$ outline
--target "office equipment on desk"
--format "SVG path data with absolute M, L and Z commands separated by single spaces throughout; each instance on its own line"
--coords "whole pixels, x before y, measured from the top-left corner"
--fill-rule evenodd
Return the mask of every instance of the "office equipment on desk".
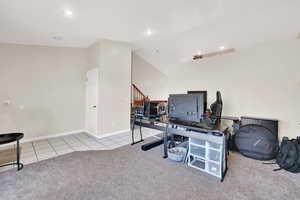
M 190 92 L 187 94 L 176 94 L 170 95 L 168 100 L 169 116 L 164 120 L 153 120 L 156 118 L 151 117 L 151 105 L 145 105 L 148 111 L 144 112 L 144 116 L 134 116 L 132 131 L 132 145 L 142 141 L 143 141 L 141 127 L 145 127 L 163 131 L 163 139 L 157 140 L 148 144 L 142 145 L 142 150 L 148 150 L 163 143 L 164 144 L 163 151 L 164 149 L 163 158 L 168 158 L 168 148 L 174 144 L 174 136 L 178 135 L 189 139 L 188 161 L 188 165 L 215 176 L 223 180 L 227 171 L 227 153 L 228 155 L 227 142 L 228 138 L 227 129 L 224 131 L 219 131 L 223 104 L 220 91 L 217 91 L 216 96 L 216 101 L 210 105 L 210 111 L 206 111 L 205 105 L 207 93 L 205 92 Z M 134 131 L 135 125 L 139 125 L 141 140 L 136 142 L 134 140 Z M 201 147 L 196 141 L 203 141 L 204 146 Z M 204 148 L 205 148 L 197 154 L 194 150 Z M 148 113 L 149 117 L 145 119 L 145 113 Z
M 204 124 L 212 129 L 217 129 L 220 127 L 222 114 L 223 104 L 223 103 L 220 91 L 217 91 L 216 94 L 216 101 L 210 105 L 210 111 L 207 111 L 204 116 L 203 120 L 203 124 Z
M 157 119 L 161 116 L 166 114 L 166 101 L 145 101 L 144 104 L 144 117 L 151 119 Z
M 187 91 L 187 94 L 199 94 L 203 95 L 203 99 L 204 111 L 208 110 L 207 109 L 207 91 L 202 90 L 204 91 L 196 91 L 192 90 L 194 91 Z
M 150 118 L 155 118 L 159 116 L 159 104 L 160 103 L 156 102 L 145 101 L 144 104 L 144 116 Z
M 173 94 L 169 95 L 168 103 L 169 111 L 169 118 L 175 120 L 195 122 L 199 123 L 203 117 L 205 111 L 204 102 L 207 100 L 204 100 L 204 94 L 200 93 L 197 93 L 193 94 Z
M 206 172 L 218 178 L 223 181 L 227 171 L 227 161 L 228 151 L 227 144 L 228 134 L 227 128 L 225 131 L 215 130 L 209 130 L 197 127 L 190 126 L 186 126 L 181 124 L 176 124 L 167 120 L 168 121 L 163 121 L 147 120 L 139 118 L 135 118 L 134 125 L 139 126 L 140 130 L 141 137 L 142 139 L 142 134 L 141 127 L 151 128 L 158 130 L 163 131 L 163 138 L 143 145 L 141 146 L 142 150 L 148 150 L 157 146 L 163 144 L 163 158 L 168 158 L 168 147 L 169 141 L 172 141 L 174 135 L 178 135 L 188 137 L 190 142 L 189 146 L 191 147 L 188 155 L 193 156 L 194 160 L 189 157 L 188 165 L 197 167 L 198 162 L 194 162 L 202 159 L 202 163 L 204 166 L 201 171 Z M 194 151 L 195 147 L 201 147 L 202 144 L 202 149 L 205 144 L 205 154 L 198 154 Z M 132 131 L 134 132 L 134 128 Z
M 144 116 L 144 106 L 138 106 L 140 107 L 136 107 L 135 110 L 134 114 L 137 116 Z
M 205 109 L 207 100 L 206 99 L 207 93 L 202 91 L 197 93 L 180 94 L 170 95 L 169 98 L 169 120 L 175 123 L 179 123 L 188 125 L 193 126 L 201 127 L 205 129 L 218 129 L 221 123 L 223 103 L 220 91 L 216 91 L 216 101 L 210 105 L 210 110 Z

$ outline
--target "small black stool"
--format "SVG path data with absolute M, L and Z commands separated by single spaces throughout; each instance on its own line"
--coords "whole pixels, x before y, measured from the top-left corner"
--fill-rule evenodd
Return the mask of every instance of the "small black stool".
M 22 133 L 9 133 L 7 134 L 0 134 L 0 145 L 9 143 L 14 142 L 16 141 L 17 145 L 16 147 L 17 153 L 17 162 L 10 163 L 2 165 L 0 165 L 0 167 L 2 167 L 10 165 L 17 165 L 17 169 L 18 171 L 22 169 L 24 164 L 20 163 L 20 149 L 19 140 L 23 138 L 24 136 L 24 134 Z

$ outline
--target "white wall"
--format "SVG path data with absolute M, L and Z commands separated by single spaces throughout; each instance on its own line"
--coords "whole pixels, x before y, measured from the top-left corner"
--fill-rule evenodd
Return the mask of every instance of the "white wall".
M 130 128 L 130 108 L 131 86 L 131 48 L 128 43 L 105 40 L 102 40 L 95 43 L 89 47 L 89 63 L 95 63 L 92 65 L 98 65 L 99 71 L 99 81 L 98 89 L 99 87 L 98 100 L 98 131 L 97 136 L 109 135 L 117 132 L 128 131 Z
M 267 44 L 258 46 L 254 48 L 238 51 L 230 55 L 219 56 L 182 64 L 178 66 L 174 66 L 174 68 L 168 72 L 169 83 L 168 85 L 170 93 L 176 93 L 185 92 L 188 90 L 208 90 L 210 104 L 215 98 L 215 93 L 218 89 L 222 92 L 224 107 L 223 114 L 233 116 L 250 116 L 272 118 L 280 119 L 280 136 L 300 136 L 300 129 L 298 124 L 300 121 L 300 40 L 294 40 L 292 41 L 287 41 L 275 44 Z
M 147 96 L 152 100 L 167 100 L 168 96 L 167 81 L 167 76 L 160 71 L 137 54 L 133 53 L 132 62 L 132 83 L 133 83 Z
M 88 47 L 88 66 L 89 70 L 95 68 L 99 68 L 100 64 L 100 42 L 98 41 L 94 43 Z
M 85 75 L 87 68 L 87 49 L 77 48 L 67 48 L 39 46 L 0 44 L 0 133 L 17 131 L 21 131 L 25 133 L 25 138 L 29 139 L 37 137 L 78 130 L 84 128 L 85 89 Z M 2 103 L 6 100 L 10 100 L 12 104 L 6 105 Z

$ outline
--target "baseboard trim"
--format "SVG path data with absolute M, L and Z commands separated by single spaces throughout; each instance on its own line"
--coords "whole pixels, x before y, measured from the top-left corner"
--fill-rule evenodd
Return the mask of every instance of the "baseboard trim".
M 46 136 L 40 136 L 32 138 L 21 140 L 20 141 L 21 143 L 30 142 L 41 140 L 53 138 L 58 137 L 70 135 L 79 133 L 83 132 L 87 132 L 86 131 L 82 129 L 80 130 L 75 130 L 73 131 L 60 133 L 48 135 Z
M 102 135 L 95 135 L 86 130 L 83 130 L 83 132 L 85 132 L 94 137 L 98 138 L 98 139 L 110 136 L 119 134 L 127 132 L 128 132 L 132 131 L 130 129 L 126 129 L 124 130 L 116 131 L 111 133 L 107 133 Z
M 48 139 L 53 138 L 64 136 L 75 134 L 79 133 L 86 132 L 86 131 L 82 129 L 80 130 L 76 130 L 68 132 L 60 133 L 44 136 L 40 136 L 32 138 L 26 139 L 21 139 L 20 141 L 21 145 L 22 143 L 33 142 L 35 141 Z M 13 145 L 16 143 L 12 142 L 10 143 L 4 144 L 3 143 L 0 147 L 4 147 Z

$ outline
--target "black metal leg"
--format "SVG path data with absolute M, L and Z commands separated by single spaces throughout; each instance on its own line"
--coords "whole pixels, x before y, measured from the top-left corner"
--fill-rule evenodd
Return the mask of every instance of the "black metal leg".
M 187 151 L 184 158 L 184 162 L 182 163 L 187 163 L 188 161 L 189 147 L 189 143 L 187 146 Z
M 132 146 L 135 142 L 134 141 L 134 136 L 135 122 L 135 116 L 133 120 L 132 131 Z
M 143 141 L 142 130 L 141 124 L 139 127 L 140 135 L 140 140 Z M 142 121 L 142 119 L 140 119 L 140 124 Z
M 19 140 L 17 140 L 17 169 L 18 171 L 22 169 L 23 168 L 23 164 L 21 163 L 20 162 L 20 146 L 19 148 L 20 144 L 19 146 Z
M 23 164 L 20 161 L 20 144 L 19 140 L 23 138 L 24 136 L 24 134 L 22 133 L 10 133 L 6 134 L 1 134 L 1 144 L 6 144 L 12 142 L 16 142 L 16 147 L 12 150 L 16 152 L 16 161 L 14 160 L 11 162 L 5 163 L 7 164 L 0 165 L 0 167 L 8 166 L 13 165 L 17 165 L 17 169 L 18 171 L 22 169 L 23 168 Z
M 223 154 L 222 159 L 226 160 L 225 161 L 225 169 L 223 173 L 223 163 L 222 166 L 221 165 L 222 169 L 221 174 L 222 172 L 221 182 L 223 182 L 227 172 L 228 168 L 228 157 L 229 153 L 228 144 L 228 137 L 227 139 L 228 135 L 227 136 L 228 132 L 228 127 L 224 132 L 224 141 L 225 139 L 224 143 L 225 147 L 224 148 L 224 154 L 223 152 L 222 156 Z M 224 155 L 224 159 L 223 157 Z
M 19 140 L 17 140 L 17 162 L 18 172 L 19 170 L 20 159 L 19 146 Z
M 167 158 L 168 156 L 167 150 L 168 136 L 168 124 L 166 124 L 166 128 L 164 133 L 163 133 L 164 147 L 164 153 L 163 158 Z
M 141 138 L 139 141 L 135 142 L 134 139 L 134 133 L 135 125 L 136 117 L 134 117 L 133 125 L 132 130 L 132 141 L 131 145 L 133 145 L 144 141 L 142 137 L 142 134 L 141 125 L 139 125 L 140 136 Z M 142 121 L 142 119 L 140 119 L 140 124 Z

